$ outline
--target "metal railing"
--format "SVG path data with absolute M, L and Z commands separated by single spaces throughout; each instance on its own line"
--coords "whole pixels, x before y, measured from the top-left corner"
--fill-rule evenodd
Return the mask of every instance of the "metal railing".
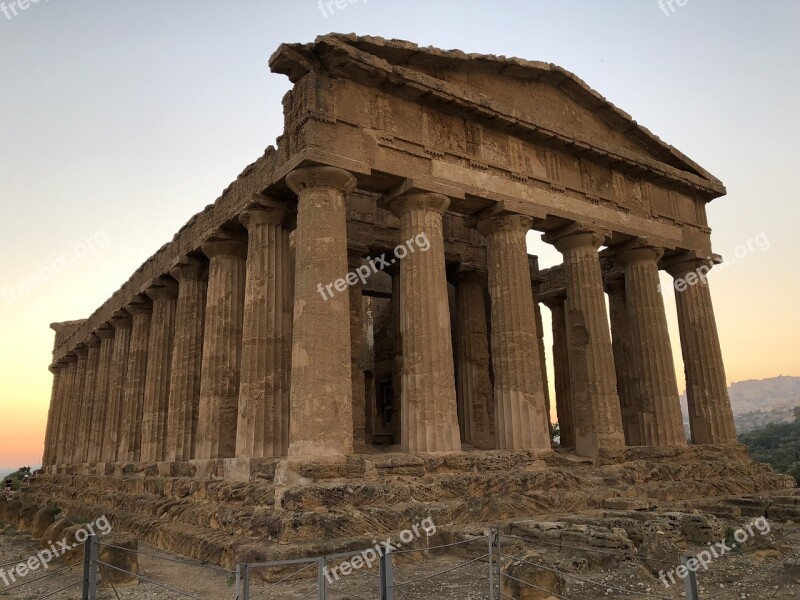
M 452 573 L 465 574 L 455 583 L 464 584 L 477 572 L 477 589 L 485 586 L 487 600 L 519 600 L 508 592 L 507 582 L 541 591 L 559 599 L 570 600 L 563 582 L 574 580 L 586 587 L 603 590 L 602 595 L 615 591 L 632 598 L 700 600 L 697 573 L 687 566 L 694 557 L 687 555 L 677 557 L 675 562 L 640 556 L 634 552 L 609 550 L 503 533 L 500 529 L 491 529 L 487 534 L 436 546 L 396 549 L 390 545 L 315 557 L 239 564 L 232 570 L 193 561 L 164 556 L 100 542 L 96 535 L 90 535 L 84 543 L 83 561 L 56 569 L 36 578 L 17 583 L 3 590 L 8 592 L 60 574 L 76 574 L 73 569 L 83 566 L 82 576 L 36 599 L 41 600 L 53 597 L 62 598 L 65 591 L 81 586 L 81 600 L 96 600 L 101 567 L 117 571 L 184 598 L 204 600 L 196 594 L 99 560 L 99 548 L 105 547 L 162 560 L 210 570 L 232 577 L 234 600 L 266 600 L 286 597 L 287 588 L 298 599 L 334 600 L 338 597 L 359 600 L 400 600 L 414 598 L 417 591 L 430 590 L 428 583 Z M 682 564 L 687 572 L 681 585 L 674 585 L 672 596 L 623 587 L 528 559 L 528 550 L 538 547 L 548 549 L 553 547 L 600 555 L 611 555 L 622 560 L 640 560 L 672 567 Z M 703 596 L 703 600 L 730 597 L 739 585 L 748 585 L 780 567 L 787 569 L 774 591 L 772 598 L 787 583 L 790 573 L 800 566 L 800 549 L 787 556 L 783 556 L 747 578 L 749 582 L 737 582 L 737 586 Z M 447 554 L 451 559 L 453 550 L 464 559 L 454 565 L 450 564 L 430 573 L 425 563 L 408 561 L 411 555 Z M 548 589 L 539 582 L 526 580 L 519 570 L 533 573 L 540 571 L 555 575 L 562 583 L 559 590 Z M 770 541 L 775 542 L 800 533 L 800 526 Z M 508 551 L 513 542 L 523 542 L 525 552 Z M 0 568 L 25 563 L 25 559 L 0 564 Z M 525 569 L 509 569 L 513 565 L 524 565 Z M 109 580 L 117 599 L 119 594 Z M 787 559 L 794 562 L 787 568 Z M 717 559 L 723 565 L 724 556 Z M 757 549 L 741 551 L 746 554 Z

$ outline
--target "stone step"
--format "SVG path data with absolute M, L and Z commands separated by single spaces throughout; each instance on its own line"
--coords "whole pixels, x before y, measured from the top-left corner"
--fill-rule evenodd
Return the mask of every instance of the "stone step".
M 786 519 L 796 511 L 793 479 L 779 475 L 734 450 L 728 460 L 716 460 L 719 451 L 712 448 L 704 459 L 701 450 L 668 449 L 671 460 L 663 460 L 663 449 L 652 449 L 653 458 L 640 448 L 620 454 L 627 462 L 604 460 L 594 461 L 553 452 L 540 461 L 528 453 L 489 452 L 425 457 L 404 454 L 360 455 L 335 463 L 285 463 L 275 469 L 273 479 L 257 478 L 248 483 L 219 479 L 198 480 L 196 470 L 186 468 L 183 475 L 158 476 L 141 470 L 124 475 L 39 474 L 31 487 L 31 498 L 60 505 L 68 514 L 85 516 L 87 508 L 120 521 L 113 526 L 145 533 L 148 543 L 205 560 L 204 553 L 222 559 L 226 541 L 234 539 L 259 553 L 268 546 L 271 553 L 282 546 L 310 547 L 326 539 L 335 546 L 342 540 L 379 537 L 389 532 L 402 530 L 430 516 L 439 527 L 494 523 L 549 514 L 608 508 L 687 508 L 702 502 L 730 512 L 732 516 L 763 515 L 768 506 L 780 506 Z M 775 490 L 776 499 L 767 501 L 756 491 Z M 169 524 L 161 541 L 153 531 Z M 729 504 L 719 498 L 738 497 Z

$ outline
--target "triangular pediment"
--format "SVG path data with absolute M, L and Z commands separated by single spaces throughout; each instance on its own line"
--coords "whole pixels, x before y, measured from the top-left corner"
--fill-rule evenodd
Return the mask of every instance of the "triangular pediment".
M 270 59 L 271 70 L 288 75 L 294 83 L 309 71 L 324 72 L 378 87 L 389 93 L 416 98 L 443 111 L 462 115 L 510 132 L 608 163 L 624 163 L 631 169 L 645 169 L 659 176 L 682 179 L 715 197 L 726 193 L 722 183 L 696 163 L 643 127 L 572 73 L 553 64 L 500 56 L 469 54 L 455 50 L 447 51 L 434 48 L 422 48 L 409 42 L 351 35 L 332 34 L 318 37 L 312 44 L 283 44 Z

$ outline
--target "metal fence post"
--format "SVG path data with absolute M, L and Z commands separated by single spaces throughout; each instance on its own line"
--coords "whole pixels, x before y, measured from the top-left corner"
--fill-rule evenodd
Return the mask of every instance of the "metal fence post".
M 387 548 L 380 558 L 380 581 L 381 591 L 380 600 L 393 600 L 394 583 L 393 574 L 392 555 L 391 548 Z
M 501 599 L 503 594 L 502 581 L 503 576 L 502 567 L 502 559 L 503 557 L 501 547 L 502 530 L 499 527 L 497 530 L 497 553 L 498 575 L 498 588 Z
M 84 556 L 83 573 L 82 600 L 97 600 L 97 577 L 98 573 L 97 564 L 98 552 L 97 539 L 95 535 L 91 534 L 87 538 L 84 544 Z
M 697 562 L 695 558 L 691 556 L 682 556 L 682 563 L 687 569 L 687 575 L 684 581 L 684 586 L 687 600 L 699 600 L 696 572 L 693 570 L 688 568 L 688 564 L 691 559 Z
M 493 529 L 490 528 L 488 538 L 488 571 L 489 591 L 488 600 L 494 600 L 494 594 L 493 553 L 494 537 L 495 533 Z
M 327 581 L 326 577 L 327 571 L 327 557 L 320 557 L 318 560 L 318 582 L 319 600 L 327 600 Z
M 234 600 L 241 600 L 242 591 L 241 584 L 241 569 L 242 565 L 237 563 L 235 571 L 235 582 L 234 587 L 235 595 Z
M 241 596 L 240 600 L 249 600 L 250 596 L 249 566 L 248 564 L 242 564 L 241 567 Z

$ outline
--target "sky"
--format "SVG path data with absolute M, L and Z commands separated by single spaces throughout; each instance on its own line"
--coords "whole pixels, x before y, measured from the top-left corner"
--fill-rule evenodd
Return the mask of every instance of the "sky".
M 437 1 L 342 0 L 328 8 L 314 0 L 38 0 L 0 1 L 0 346 L 0 470 L 39 463 L 52 378 L 47 369 L 54 339 L 49 323 L 87 317 L 194 214 L 208 204 L 282 132 L 282 97 L 290 86 L 286 77 L 268 72 L 268 58 L 281 42 L 307 42 L 326 32 L 348 32 L 409 40 L 422 45 L 547 61 L 569 69 L 641 123 L 724 181 L 729 194 L 708 206 L 714 248 L 729 261 L 710 278 L 729 381 L 800 374 L 798 353 L 800 289 L 796 260 L 798 200 L 793 172 L 798 168 L 800 85 L 800 3 L 789 1 L 682 0 L 659 6 L 659 0 Z M 665 298 L 681 392 L 683 371 L 672 295 Z M 561 262 L 558 254 L 531 232 L 528 252 L 539 255 L 543 268 Z M 549 351 L 549 311 L 543 310 Z

